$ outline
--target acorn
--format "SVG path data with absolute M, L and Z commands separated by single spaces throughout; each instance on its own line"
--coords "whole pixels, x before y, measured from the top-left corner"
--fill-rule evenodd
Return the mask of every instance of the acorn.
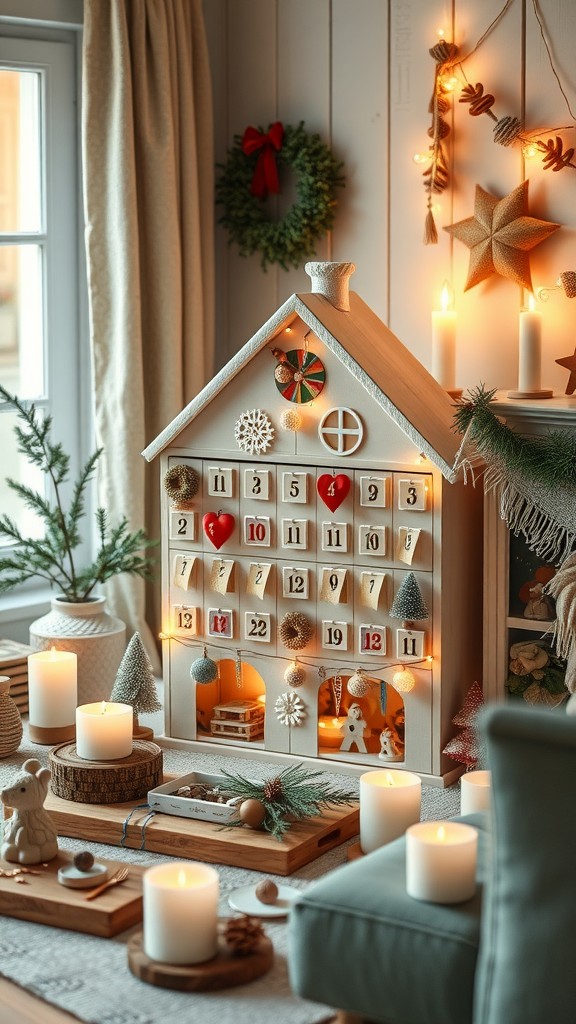
M 74 856 L 73 862 L 78 871 L 87 872 L 94 866 L 94 857 L 92 853 L 88 851 L 81 851 Z
M 259 800 L 252 798 L 248 798 L 242 802 L 239 811 L 239 816 L 242 823 L 253 829 L 257 829 L 261 828 L 265 818 L 266 810 L 264 804 Z
M 278 887 L 274 881 L 268 878 L 259 882 L 255 888 L 255 897 L 262 903 L 268 905 L 272 905 L 276 903 L 279 891 Z

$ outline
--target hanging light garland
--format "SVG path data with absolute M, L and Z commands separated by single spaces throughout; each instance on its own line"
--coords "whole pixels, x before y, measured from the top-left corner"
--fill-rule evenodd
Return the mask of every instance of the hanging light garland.
M 450 98 L 459 86 L 458 73 L 465 82 L 458 102 L 469 105 L 469 114 L 474 117 L 486 115 L 494 122 L 493 139 L 496 144 L 507 146 L 520 143 L 525 159 L 540 155 L 544 170 L 560 171 L 567 167 L 576 169 L 575 152 L 573 147 L 565 148 L 565 142 L 558 133 L 574 129 L 574 124 L 528 131 L 519 117 L 512 115 L 497 117 L 492 108 L 496 102 L 493 94 L 485 92 L 482 82 L 468 83 L 463 65 L 479 49 L 513 4 L 514 0 L 507 1 L 474 46 L 467 54 L 461 57 L 457 44 L 442 39 L 428 51 L 435 61 L 434 84 L 429 108 L 432 118 L 428 133 L 431 140 L 427 153 L 414 154 L 414 162 L 424 165 L 423 175 L 428 207 L 425 221 L 424 244 L 437 244 L 438 234 L 434 218 L 433 196 L 440 194 L 450 185 L 450 157 L 447 146 L 451 128 L 446 116 L 451 107 Z M 533 10 L 552 71 L 571 117 L 576 120 L 553 60 L 551 47 L 547 38 L 537 0 L 532 0 Z

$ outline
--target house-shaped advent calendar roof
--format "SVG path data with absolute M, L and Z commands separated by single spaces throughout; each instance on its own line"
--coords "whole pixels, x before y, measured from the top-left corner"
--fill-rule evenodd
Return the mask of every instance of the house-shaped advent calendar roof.
M 460 442 L 453 425 L 454 401 L 412 353 L 380 319 L 358 294 L 348 291 L 348 278 L 355 268 L 351 263 L 308 263 L 305 268 L 312 278 L 313 292 L 293 294 L 141 454 L 150 462 L 169 446 L 176 444 L 179 435 L 234 379 L 258 353 L 298 318 L 319 338 L 326 348 L 347 370 L 422 453 L 427 456 L 447 480 L 453 482 L 456 477 L 454 467 Z

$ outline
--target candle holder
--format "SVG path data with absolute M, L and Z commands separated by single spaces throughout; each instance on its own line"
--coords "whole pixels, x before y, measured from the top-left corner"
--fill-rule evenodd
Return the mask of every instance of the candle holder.
M 130 755 L 122 759 L 107 762 L 87 761 L 79 757 L 74 743 L 61 743 L 49 752 L 49 760 L 52 773 L 51 786 L 54 795 L 65 800 L 79 803 L 100 804 L 122 803 L 146 797 L 149 791 L 160 785 L 163 780 L 163 757 L 161 748 L 151 741 L 135 740 Z
M 187 992 L 210 991 L 241 985 L 261 977 L 271 969 L 274 961 L 274 951 L 272 942 L 266 935 L 262 935 L 254 949 L 243 955 L 235 955 L 226 942 L 223 933 L 226 922 L 223 920 L 218 923 L 218 945 L 215 957 L 206 963 L 193 965 L 175 965 L 162 963 L 154 960 L 145 953 L 142 933 L 138 933 L 131 937 L 127 945 L 128 966 L 131 972 L 142 981 L 159 987 Z

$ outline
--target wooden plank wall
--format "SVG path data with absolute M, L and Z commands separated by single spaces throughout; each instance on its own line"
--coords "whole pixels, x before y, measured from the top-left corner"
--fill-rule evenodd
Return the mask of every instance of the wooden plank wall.
M 420 169 L 411 157 L 427 150 L 434 63 L 427 50 L 436 43 L 440 26 L 468 55 L 503 6 L 503 0 L 337 0 L 203 0 L 213 71 L 217 161 L 223 161 L 234 134 L 251 124 L 266 126 L 277 119 L 293 125 L 304 119 L 308 131 L 317 131 L 346 166 L 347 186 L 339 195 L 339 209 L 334 232 L 318 244 L 316 259 L 352 260 L 358 266 L 351 285 L 428 368 L 431 354 L 430 311 L 436 307 L 444 279 L 453 283 L 458 317 L 457 379 L 464 388 L 481 383 L 504 389 L 517 387 L 518 311 L 525 298 L 516 284 L 496 276 L 464 293 L 469 251 L 441 228 L 473 214 L 475 184 L 501 197 L 529 177 L 531 215 L 563 224 L 561 230 L 531 253 L 533 286 L 552 285 L 563 270 L 576 269 L 576 170 L 544 171 L 540 160 L 524 161 L 520 146 L 502 147 L 492 141 L 493 122 L 485 115 L 470 118 L 467 105 L 454 102 L 452 126 L 454 172 L 452 188 L 438 197 L 439 244 L 425 247 L 422 242 L 426 200 Z M 479 49 L 464 62 L 465 78 L 495 95 L 495 115 L 524 115 L 527 128 L 542 130 L 575 123 L 551 70 L 531 0 L 515 0 Z M 219 365 L 228 360 L 291 292 L 310 289 L 305 270 L 260 269 L 259 258 L 241 259 L 220 226 L 217 230 L 217 322 Z M 543 305 L 543 384 L 563 394 L 568 375 L 553 360 L 573 352 L 576 341 L 576 302 L 555 290 Z M 576 113 L 576 74 L 572 57 L 576 42 L 576 4 L 571 0 L 538 0 L 555 63 L 572 108 Z M 279 200 L 279 214 L 291 200 L 289 192 Z M 575 132 L 565 133 L 566 145 L 575 144 Z

